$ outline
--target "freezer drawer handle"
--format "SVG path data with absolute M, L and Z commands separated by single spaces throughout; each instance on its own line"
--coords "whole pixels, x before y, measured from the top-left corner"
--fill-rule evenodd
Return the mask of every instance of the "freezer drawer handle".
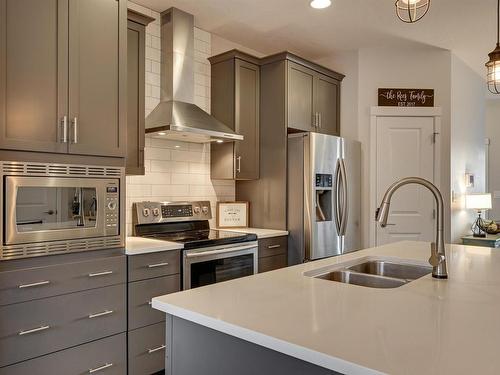
M 28 288 L 45 285 L 50 284 L 50 281 L 48 280 L 44 281 L 43 281 L 27 284 L 22 284 L 17 287 L 21 289 Z
M 164 349 L 166 348 L 166 345 L 162 345 L 156 348 L 150 349 L 148 349 L 148 354 L 151 354 Z
M 95 277 L 108 275 L 113 274 L 113 271 L 102 271 L 104 272 L 90 273 L 87 275 L 90 277 Z
M 108 315 L 113 313 L 115 311 L 111 310 L 105 310 L 105 311 L 98 313 L 88 315 L 88 318 L 91 319 Z
M 282 246 L 279 244 L 275 244 L 277 245 L 270 245 L 269 244 L 268 249 L 270 249 L 280 248 Z
M 27 330 L 23 330 L 18 333 L 19 336 L 21 336 L 34 333 L 39 332 L 46 330 L 50 328 L 50 326 L 46 325 Z
M 147 265 L 147 268 L 154 268 L 167 266 L 170 264 L 167 262 L 161 262 L 163 263 L 151 264 Z
M 112 364 L 114 363 L 107 363 L 104 365 L 93 369 L 89 369 L 88 373 L 90 374 L 98 372 L 108 368 L 114 365 Z

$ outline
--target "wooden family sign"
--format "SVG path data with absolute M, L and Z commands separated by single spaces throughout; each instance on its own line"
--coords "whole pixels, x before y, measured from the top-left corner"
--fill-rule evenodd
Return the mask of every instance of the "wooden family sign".
M 390 88 L 378 88 L 378 105 L 381 106 L 415 107 L 434 107 L 434 89 L 412 89 Z

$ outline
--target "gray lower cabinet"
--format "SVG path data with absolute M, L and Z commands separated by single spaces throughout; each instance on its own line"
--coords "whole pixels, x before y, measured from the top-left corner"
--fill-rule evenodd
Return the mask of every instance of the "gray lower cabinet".
M 126 289 L 124 284 L 101 288 L 5 306 L 0 308 L 0 367 L 32 358 L 101 338 L 124 332 L 126 328 Z
M 27 301 L 35 299 L 40 299 L 73 292 L 103 287 L 123 283 L 126 279 L 126 258 L 122 256 L 111 256 L 77 262 L 73 261 L 66 263 L 54 264 L 47 266 L 37 266 L 32 264 L 30 260 L 22 260 L 26 266 L 20 269 L 0 272 L 0 306 Z
M 127 373 L 126 342 L 126 335 L 123 333 L 114 336 L 95 341 L 72 348 L 64 350 L 6 367 L 0 368 L 0 375 L 25 375 L 29 374 L 48 375 L 79 375 L 91 373 L 111 375 L 123 375 Z
M 260 127 L 259 122 L 260 108 L 260 68 L 258 59 L 237 50 L 233 50 L 210 58 L 212 77 L 211 83 L 212 101 L 212 115 L 244 137 L 243 141 L 231 142 L 219 144 L 215 143 L 211 144 L 211 179 L 253 180 L 259 178 L 259 159 Z
M 0 343 L 0 375 L 23 374 L 35 373 L 43 375 L 65 374 L 79 374 L 102 371 L 108 374 L 126 374 L 126 338 L 125 333 L 127 328 L 126 281 L 126 258 L 120 249 L 105 250 L 5 261 L 0 263 Z
M 127 36 L 127 142 L 126 175 L 144 175 L 145 117 L 145 32 L 146 25 L 155 19 L 129 9 L 128 13 Z
M 180 264 L 181 254 L 179 250 L 175 250 L 138 255 L 128 256 L 128 375 L 144 375 L 153 374 L 164 369 L 165 361 L 165 314 L 151 307 L 151 298 L 158 296 L 176 292 L 181 290 Z
M 128 328 L 129 330 L 164 321 L 165 317 L 164 313 L 151 307 L 151 302 L 152 298 L 157 296 L 176 292 L 180 291 L 180 274 L 133 282 L 128 284 Z
M 0 149 L 122 157 L 126 155 L 126 62 L 126 0 L 0 0 L 0 76 L 7 78 L 0 81 Z
M 288 236 L 279 236 L 263 239 L 259 239 L 258 244 L 258 271 L 261 273 L 286 267 L 287 265 L 287 258 Z
M 165 323 L 162 322 L 134 330 L 128 333 L 129 338 L 128 351 L 128 363 L 129 361 L 128 372 L 129 375 L 142 375 L 155 373 L 164 369 L 165 365 Z

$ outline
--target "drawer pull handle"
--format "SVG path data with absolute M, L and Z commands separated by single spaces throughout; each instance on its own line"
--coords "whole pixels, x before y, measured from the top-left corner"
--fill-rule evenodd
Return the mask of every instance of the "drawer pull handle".
M 99 313 L 91 314 L 87 317 L 90 319 L 96 318 L 99 317 L 108 315 L 113 313 L 115 311 L 111 310 L 107 310 Z
M 89 273 L 88 276 L 91 277 L 95 277 L 107 275 L 113 274 L 113 271 L 102 271 L 104 272 L 93 273 Z
M 20 331 L 18 334 L 20 336 L 25 335 L 42 331 L 46 330 L 50 328 L 50 327 L 51 326 L 45 325 L 33 329 Z
M 162 345 L 156 348 L 150 349 L 148 349 L 148 354 L 151 354 L 164 349 L 166 348 L 166 345 Z
M 167 266 L 170 264 L 167 262 L 163 262 L 161 263 L 154 264 L 150 264 L 146 267 L 150 268 L 154 268 Z
M 104 365 L 93 369 L 89 369 L 88 373 L 90 374 L 95 373 L 102 370 L 106 369 L 114 365 L 112 364 L 114 363 L 107 363 Z
M 268 249 L 272 249 L 281 247 L 281 245 L 277 244 L 275 245 L 270 245 L 269 244 Z
M 19 287 L 20 289 L 33 287 L 45 285 L 50 284 L 50 281 L 46 280 L 47 281 L 43 281 L 27 284 L 23 284 L 19 285 Z

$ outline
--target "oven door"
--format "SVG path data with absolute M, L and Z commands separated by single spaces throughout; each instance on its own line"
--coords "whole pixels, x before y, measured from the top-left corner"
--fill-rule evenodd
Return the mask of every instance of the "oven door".
M 183 289 L 185 290 L 250 275 L 258 273 L 258 246 L 256 241 L 235 245 L 235 244 L 209 248 L 186 250 L 184 251 L 183 268 Z
M 118 180 L 110 179 L 45 177 L 5 176 L 5 231 L 4 244 L 9 245 L 51 241 L 68 240 L 119 234 L 119 223 L 112 226 L 108 225 L 107 191 L 115 191 L 118 196 Z M 118 214 L 118 205 L 113 202 L 112 209 Z

